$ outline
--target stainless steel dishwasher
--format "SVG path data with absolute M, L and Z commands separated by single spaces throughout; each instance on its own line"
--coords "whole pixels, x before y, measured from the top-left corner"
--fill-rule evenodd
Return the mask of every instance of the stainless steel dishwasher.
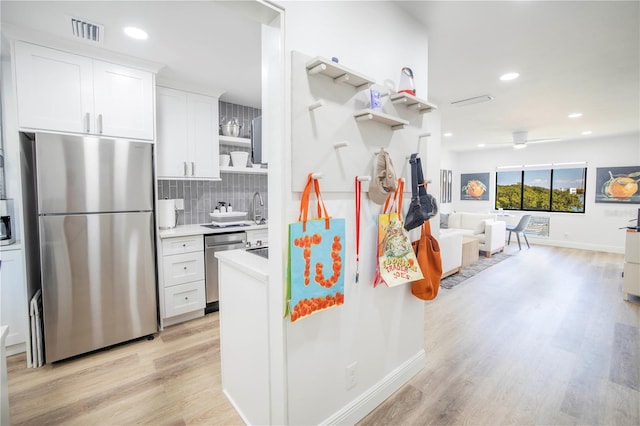
M 206 300 L 207 304 L 205 310 L 206 313 L 217 311 L 219 298 L 218 275 L 219 268 L 218 264 L 218 260 L 215 256 L 215 252 L 238 249 L 246 249 L 246 232 L 242 231 L 238 232 L 234 232 L 206 235 L 204 240 L 205 244 L 205 259 L 206 263 L 205 270 L 206 294 Z

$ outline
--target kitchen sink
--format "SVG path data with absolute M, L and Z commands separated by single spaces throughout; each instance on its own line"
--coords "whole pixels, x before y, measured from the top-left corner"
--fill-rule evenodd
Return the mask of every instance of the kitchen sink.
M 268 259 L 268 247 L 261 247 L 263 248 L 259 248 L 247 249 L 247 252 L 263 257 Z

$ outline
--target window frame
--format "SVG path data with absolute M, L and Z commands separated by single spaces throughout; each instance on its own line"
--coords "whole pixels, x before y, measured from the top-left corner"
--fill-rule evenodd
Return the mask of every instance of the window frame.
M 549 170 L 549 209 L 536 209 L 524 208 L 524 204 L 525 172 L 528 170 L 524 167 L 518 170 L 496 170 L 495 181 L 495 192 L 494 207 L 497 211 L 500 209 L 510 211 L 536 212 L 555 213 L 584 214 L 586 213 L 586 204 L 587 167 L 554 167 L 538 169 L 539 170 Z M 581 169 L 583 172 L 583 205 L 582 211 L 553 210 L 554 173 L 555 170 L 559 170 L 562 169 Z M 520 171 L 520 204 L 518 208 L 504 207 L 498 207 L 498 173 L 512 173 Z M 530 172 L 536 169 L 529 169 Z

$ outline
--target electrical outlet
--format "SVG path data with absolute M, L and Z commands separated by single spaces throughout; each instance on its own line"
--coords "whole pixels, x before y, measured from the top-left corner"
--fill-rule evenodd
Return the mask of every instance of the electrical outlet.
M 353 363 L 347 366 L 346 369 L 346 390 L 351 389 L 356 386 L 357 382 L 357 362 L 353 362 Z

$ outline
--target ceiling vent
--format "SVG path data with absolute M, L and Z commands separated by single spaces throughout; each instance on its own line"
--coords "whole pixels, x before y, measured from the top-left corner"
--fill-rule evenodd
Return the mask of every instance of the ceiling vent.
M 490 95 L 481 95 L 483 96 L 479 96 L 465 99 L 451 102 L 451 105 L 458 106 L 465 106 L 490 101 L 494 99 L 494 97 Z
M 94 23 L 81 19 L 72 17 L 68 17 L 71 26 L 72 34 L 75 38 L 94 44 L 103 44 L 104 32 L 104 25 Z

